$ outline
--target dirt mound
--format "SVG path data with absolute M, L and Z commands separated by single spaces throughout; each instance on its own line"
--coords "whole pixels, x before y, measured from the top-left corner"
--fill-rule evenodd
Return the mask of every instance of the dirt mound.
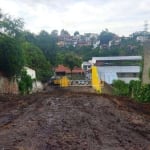
M 141 105 L 125 98 L 120 98 L 104 95 L 101 96 L 97 94 L 81 92 L 79 93 L 66 90 L 54 90 L 50 92 L 35 94 L 23 97 L 10 95 L 8 96 L 0 96 L 0 149 L 15 150 L 128 150 L 150 150 L 150 115 L 148 110 L 150 110 L 150 105 Z

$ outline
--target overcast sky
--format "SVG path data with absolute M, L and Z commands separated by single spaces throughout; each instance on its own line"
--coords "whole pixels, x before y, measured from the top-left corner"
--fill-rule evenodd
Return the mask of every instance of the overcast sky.
M 106 28 L 110 31 L 115 33 L 121 36 L 124 35 L 126 36 L 136 31 L 140 31 L 144 30 L 144 20 L 150 21 L 150 0 L 0 0 L 0 7 L 4 13 L 7 13 L 14 17 L 19 17 L 24 19 L 25 25 L 25 29 L 29 30 L 32 32 L 37 33 L 43 29 L 50 32 L 54 29 L 56 29 L 60 32 L 61 29 L 65 29 L 72 34 L 76 31 L 79 31 L 81 34 L 89 32 L 92 33 L 99 33 Z

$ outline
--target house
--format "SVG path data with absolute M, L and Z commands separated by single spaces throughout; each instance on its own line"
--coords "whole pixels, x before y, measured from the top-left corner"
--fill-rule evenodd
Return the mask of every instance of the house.
M 70 68 L 67 67 L 63 65 L 58 65 L 55 69 L 55 75 L 58 76 L 66 76 L 71 77 L 71 76 L 76 78 L 77 77 L 84 76 L 84 70 L 82 68 L 78 67 L 75 66 L 71 72 Z
M 73 74 L 83 75 L 84 74 L 84 70 L 82 68 L 75 66 L 72 71 L 72 75 Z
M 132 80 L 139 80 L 140 68 L 140 63 L 142 59 L 142 57 L 140 56 L 117 56 L 115 57 L 93 57 L 92 60 L 92 64 L 97 67 L 99 75 L 99 76 L 101 79 L 102 80 L 109 84 L 112 84 L 113 80 L 122 80 L 128 83 Z
M 146 38 L 148 37 L 144 36 L 140 35 L 142 36 L 138 36 L 137 35 L 136 40 L 143 43 L 144 42 L 148 39 Z
M 93 47 L 94 49 L 98 47 L 100 45 L 100 41 L 96 41 L 94 42 L 93 43 Z
M 69 75 L 71 74 L 71 72 L 70 68 L 66 67 L 63 65 L 59 65 L 55 68 L 55 72 L 56 76 L 60 76 Z

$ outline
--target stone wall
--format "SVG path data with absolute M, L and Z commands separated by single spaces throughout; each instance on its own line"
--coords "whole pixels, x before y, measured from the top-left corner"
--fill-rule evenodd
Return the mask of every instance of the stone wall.
M 13 79 L 10 80 L 7 78 L 1 75 L 0 76 L 0 93 L 3 94 L 18 94 L 19 92 L 18 88 L 18 84 L 17 84 L 16 80 L 11 80 Z

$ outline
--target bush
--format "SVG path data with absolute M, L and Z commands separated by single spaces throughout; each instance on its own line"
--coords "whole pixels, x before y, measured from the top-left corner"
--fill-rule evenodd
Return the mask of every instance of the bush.
M 129 92 L 130 90 L 129 94 L 130 96 L 140 102 L 150 102 L 150 84 L 144 84 L 142 85 L 141 81 L 130 81 L 129 86 Z
M 23 94 L 29 94 L 32 89 L 32 85 L 33 81 L 29 75 L 28 76 L 26 70 L 22 70 L 21 75 L 21 77 L 19 83 L 19 89 L 22 95 Z
M 124 81 L 120 80 L 115 80 L 113 81 L 114 93 L 115 95 L 124 96 L 128 96 L 129 94 L 129 88 L 128 83 L 127 85 Z
M 132 98 L 136 98 L 134 97 L 138 98 L 139 96 L 139 94 L 141 90 L 141 85 L 142 85 L 141 81 L 131 80 L 129 84 L 129 94 Z

